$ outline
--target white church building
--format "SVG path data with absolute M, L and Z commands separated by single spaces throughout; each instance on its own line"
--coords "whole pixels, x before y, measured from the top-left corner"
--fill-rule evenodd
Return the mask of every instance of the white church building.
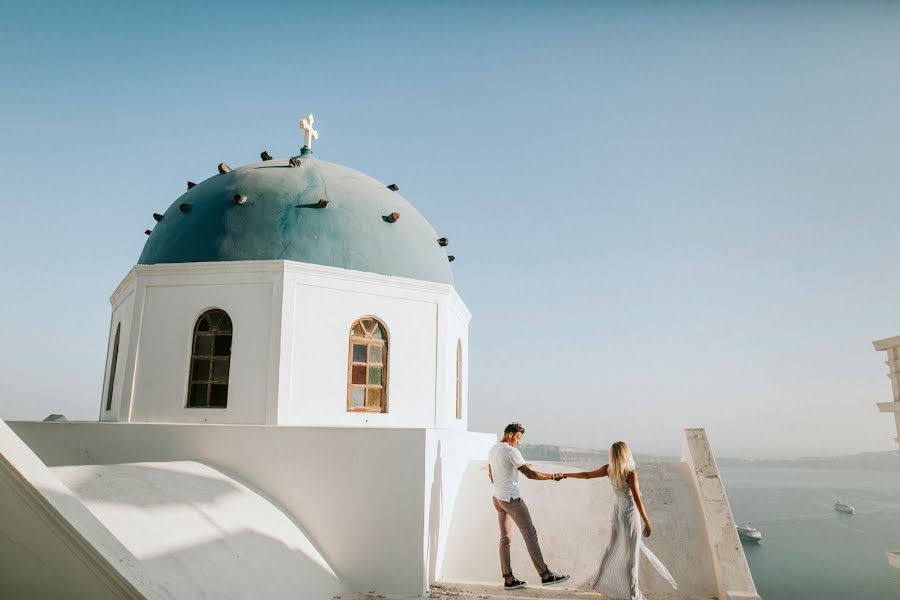
M 159 216 L 137 264 L 114 292 L 101 420 L 121 422 L 252 424 L 341 427 L 374 426 L 466 430 L 466 376 L 469 311 L 454 289 L 446 242 L 397 190 L 351 169 L 315 158 L 308 144 L 296 158 L 264 161 L 231 170 L 222 164 L 219 174 L 189 189 Z
M 193 185 L 159 215 L 136 264 L 114 290 L 103 387 L 96 422 L 0 422 L 0 597 L 169 598 L 286 598 L 423 597 L 452 585 L 458 594 L 499 582 L 495 524 L 484 460 L 497 435 L 468 431 L 468 339 L 470 312 L 454 288 L 447 240 L 399 193 L 399 188 L 314 156 L 312 143 L 318 137 L 311 114 L 300 122 L 307 142 L 296 156 L 276 160 L 263 151 L 260 162 L 236 168 L 220 163 L 217 175 Z M 758 598 L 704 431 L 687 430 L 682 461 L 648 467 L 641 475 L 648 505 L 654 513 L 654 549 L 680 582 L 679 598 Z M 609 532 L 606 515 L 613 493 L 604 486 L 554 487 L 526 482 L 548 563 L 573 574 L 573 587 L 582 587 Z M 513 548 L 516 572 L 529 572 L 520 539 Z

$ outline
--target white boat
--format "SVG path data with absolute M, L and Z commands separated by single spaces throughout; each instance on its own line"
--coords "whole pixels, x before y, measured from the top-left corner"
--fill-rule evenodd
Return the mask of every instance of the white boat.
M 835 502 L 834 507 L 836 511 L 848 514 L 854 514 L 855 510 L 853 506 L 849 504 L 839 500 L 839 501 Z
M 760 531 L 748 525 L 738 525 L 736 528 L 739 535 L 740 539 L 747 541 L 758 543 L 761 541 L 762 536 Z
M 889 564 L 895 568 L 900 569 L 900 551 L 888 551 L 887 554 Z

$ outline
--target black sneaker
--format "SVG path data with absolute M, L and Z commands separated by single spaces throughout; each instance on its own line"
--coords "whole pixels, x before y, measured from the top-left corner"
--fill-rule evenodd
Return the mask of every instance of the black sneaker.
M 547 577 L 545 578 L 542 577 L 542 584 L 543 586 L 558 584 L 566 581 L 571 577 L 568 575 L 561 575 L 549 572 Z
M 504 579 L 504 590 L 513 590 L 523 588 L 527 585 L 527 582 L 518 580 L 514 578 L 511 582 L 506 582 Z

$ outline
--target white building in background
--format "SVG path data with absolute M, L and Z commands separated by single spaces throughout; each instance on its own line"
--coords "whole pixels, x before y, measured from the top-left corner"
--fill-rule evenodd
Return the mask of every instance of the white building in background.
M 113 293 L 107 360 L 97 422 L 0 422 L 0 597 L 348 599 L 365 592 L 390 597 L 423 597 L 434 583 L 499 582 L 493 512 L 484 459 L 496 435 L 468 432 L 468 310 L 454 288 L 446 242 L 399 191 L 351 169 L 317 159 L 309 146 L 316 137 L 311 115 L 301 122 L 307 141 L 298 156 L 276 161 L 263 151 L 261 162 L 234 169 L 220 163 L 219 174 L 189 188 L 164 213 L 158 214 L 140 258 Z M 680 580 L 679 598 L 757 598 L 711 450 L 703 430 L 687 430 L 683 460 L 642 470 L 642 482 L 654 522 L 654 550 Z M 532 509 L 545 524 L 544 554 L 580 584 L 590 576 L 596 551 L 608 537 L 609 488 L 554 485 L 537 490 Z M 524 561 L 524 548 L 515 548 L 514 561 Z
M 878 403 L 878 407 L 881 412 L 892 413 L 894 418 L 897 430 L 897 436 L 894 441 L 900 446 L 900 336 L 873 341 L 874 350 L 886 352 L 887 356 L 885 363 L 888 368 L 888 376 L 891 380 L 893 401 L 889 402 Z
M 888 368 L 888 376 L 891 380 L 893 401 L 889 402 L 877 403 L 879 410 L 886 413 L 893 413 L 897 434 L 895 441 L 900 446 L 900 336 L 873 341 L 873 345 L 876 351 L 883 351 L 887 353 L 887 359 L 885 363 Z M 887 556 L 889 564 L 894 567 L 900 569 L 900 551 L 887 551 Z

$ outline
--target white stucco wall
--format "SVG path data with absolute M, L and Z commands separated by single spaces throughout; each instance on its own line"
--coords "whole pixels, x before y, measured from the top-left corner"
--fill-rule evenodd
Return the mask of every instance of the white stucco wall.
M 392 596 L 424 594 L 429 582 L 499 582 L 498 533 L 484 461 L 480 461 L 496 437 L 459 431 L 388 428 L 318 428 L 267 426 L 10 422 L 10 427 L 38 456 L 77 488 L 87 472 L 81 466 L 70 471 L 83 478 L 77 481 L 56 467 L 141 462 L 201 461 L 283 511 L 349 589 Z M 663 560 L 679 583 L 679 597 L 757 598 L 709 447 L 702 430 L 687 430 L 684 462 L 639 464 L 645 501 L 655 529 L 648 546 Z M 523 482 L 523 492 L 537 525 L 545 558 L 552 568 L 573 574 L 573 585 L 584 588 L 609 537 L 609 517 L 614 497 L 607 481 Z M 182 495 L 185 514 L 212 509 L 203 485 L 166 486 Z M 138 478 L 118 491 L 106 481 L 103 502 L 126 504 L 149 478 Z M 518 533 L 513 534 L 513 566 L 517 576 L 536 578 Z M 671 594 L 667 584 L 644 564 L 641 588 L 650 593 Z M 156 532 L 148 520 L 138 528 L 148 538 L 129 541 L 129 548 L 140 556 L 142 545 L 152 544 Z M 215 518 L 229 521 L 244 508 L 222 508 Z M 535 463 L 540 470 L 551 471 L 570 469 L 565 465 Z M 166 564 L 184 566 L 182 577 L 190 577 L 191 570 L 176 557 Z M 219 526 L 222 539 L 213 540 L 215 546 L 234 532 Z
M 429 585 L 439 581 L 445 560 L 447 543 L 451 535 L 450 529 L 463 481 L 471 465 L 482 462 L 489 450 L 497 441 L 496 435 L 444 429 L 426 430 L 425 459 L 424 463 L 425 484 L 424 488 L 425 522 L 424 556 L 426 560 L 425 583 Z
M 707 546 L 703 518 L 687 466 L 683 463 L 649 463 L 638 465 L 645 504 L 653 526 L 653 535 L 645 542 L 667 567 L 679 585 L 677 593 L 642 559 L 640 571 L 641 590 L 645 593 L 695 598 L 709 598 L 717 595 L 717 585 L 712 556 Z M 572 580 L 565 587 L 587 590 L 589 580 L 595 573 L 611 534 L 610 519 L 615 500 L 614 493 L 607 478 L 592 480 L 532 481 L 521 477 L 522 493 L 537 529 L 544 558 L 551 570 L 572 575 Z M 450 583 L 485 583 L 497 585 L 502 581 L 498 554 L 499 532 L 485 461 L 470 464 L 460 487 L 439 580 Z M 513 526 L 511 554 L 515 576 L 535 584 L 540 579 L 530 561 L 519 531 Z M 534 462 L 533 466 L 544 473 L 579 470 L 565 464 Z
M 164 462 L 54 467 L 52 471 L 129 551 L 152 580 L 161 584 L 176 598 L 206 598 L 229 599 L 297 597 L 300 592 L 307 598 L 332 598 L 346 590 L 320 553 L 291 519 L 266 500 L 239 482 L 208 466 L 194 462 Z
M 108 343 L 103 383 L 100 400 L 100 420 L 116 421 L 120 419 L 124 390 L 126 386 L 129 357 L 133 357 L 133 353 L 129 349 L 132 342 L 132 336 L 134 316 L 135 290 L 135 279 L 130 276 L 116 292 L 111 300 L 113 308 L 108 335 Z M 109 410 L 106 410 L 108 394 L 114 351 L 115 335 L 118 328 L 120 332 L 118 350 L 115 354 L 116 364 L 115 379 L 112 383 L 112 399 Z
M 465 305 L 455 291 L 451 290 L 448 301 L 441 304 L 439 312 L 439 330 L 442 331 L 438 360 L 438 395 L 435 405 L 435 426 L 441 428 L 466 430 L 468 425 L 468 371 L 469 361 L 468 334 L 471 315 Z M 457 341 L 461 341 L 462 349 L 462 419 L 456 419 L 456 363 Z
M 290 335 L 294 345 L 290 350 L 291 393 L 285 399 L 288 410 L 284 422 L 326 426 L 375 424 L 381 426 L 418 426 L 433 425 L 433 400 L 435 392 L 435 370 L 437 297 L 412 298 L 375 285 L 366 285 L 360 290 L 342 287 L 322 287 L 294 281 L 292 276 L 286 284 L 293 287 L 293 328 Z M 348 412 L 346 407 L 349 334 L 352 323 L 363 316 L 374 316 L 384 324 L 388 333 L 388 413 Z
M 272 343 L 278 334 L 275 305 L 277 280 L 276 274 L 223 274 L 208 282 L 198 282 L 195 277 L 187 275 L 142 278 L 144 293 L 143 309 L 137 353 L 139 365 L 134 377 L 135 387 L 130 416 L 131 422 L 164 422 L 267 423 L 267 412 L 273 412 L 275 397 L 273 375 L 269 368 L 276 359 L 276 346 Z M 203 313 L 212 308 L 222 309 L 232 318 L 233 330 L 227 408 L 186 408 L 186 403 L 194 324 Z
M 450 517 L 455 511 L 455 490 L 470 458 L 485 454 L 496 436 L 458 431 L 367 427 L 355 428 L 173 424 L 85 423 L 44 423 L 16 422 L 9 424 L 48 466 L 63 466 L 143 462 L 193 461 L 205 463 L 247 486 L 283 510 L 305 532 L 340 579 L 357 592 L 375 591 L 388 595 L 419 595 L 425 593 L 429 565 L 441 554 Z M 437 461 L 439 442 L 441 461 Z
M 451 286 L 289 262 L 285 266 L 285 334 L 283 338 L 281 367 L 282 375 L 278 423 L 315 426 L 333 426 L 444 427 L 460 428 L 461 423 L 442 422 L 437 415 L 455 410 L 455 336 L 452 356 L 447 356 L 448 336 L 467 332 L 468 311 Z M 347 412 L 346 407 L 349 331 L 353 322 L 366 315 L 378 318 L 388 330 L 388 411 L 384 413 Z M 454 377 L 449 379 L 443 375 L 449 367 L 454 369 Z M 449 315 L 451 305 L 456 312 Z
M 0 598 L 90 598 L 99 600 L 130 599 L 174 599 L 175 595 L 148 575 L 139 562 L 41 461 L 25 443 L 0 419 Z
M 209 263 L 136 266 L 112 296 L 113 316 L 109 339 L 110 357 L 116 322 L 122 325 L 113 409 L 105 412 L 105 395 L 101 400 L 101 419 L 110 421 L 185 423 L 280 424 L 322 426 L 442 427 L 465 430 L 467 421 L 468 310 L 451 286 L 287 261 L 250 261 L 235 263 Z M 186 408 L 193 328 L 198 317 L 209 308 L 223 308 L 231 317 L 234 327 L 227 408 Z M 371 315 L 384 322 L 389 334 L 388 409 L 386 413 L 349 412 L 346 405 L 349 332 L 354 320 Z M 463 419 L 456 419 L 456 339 L 464 341 Z M 108 357 L 105 380 L 110 373 Z

